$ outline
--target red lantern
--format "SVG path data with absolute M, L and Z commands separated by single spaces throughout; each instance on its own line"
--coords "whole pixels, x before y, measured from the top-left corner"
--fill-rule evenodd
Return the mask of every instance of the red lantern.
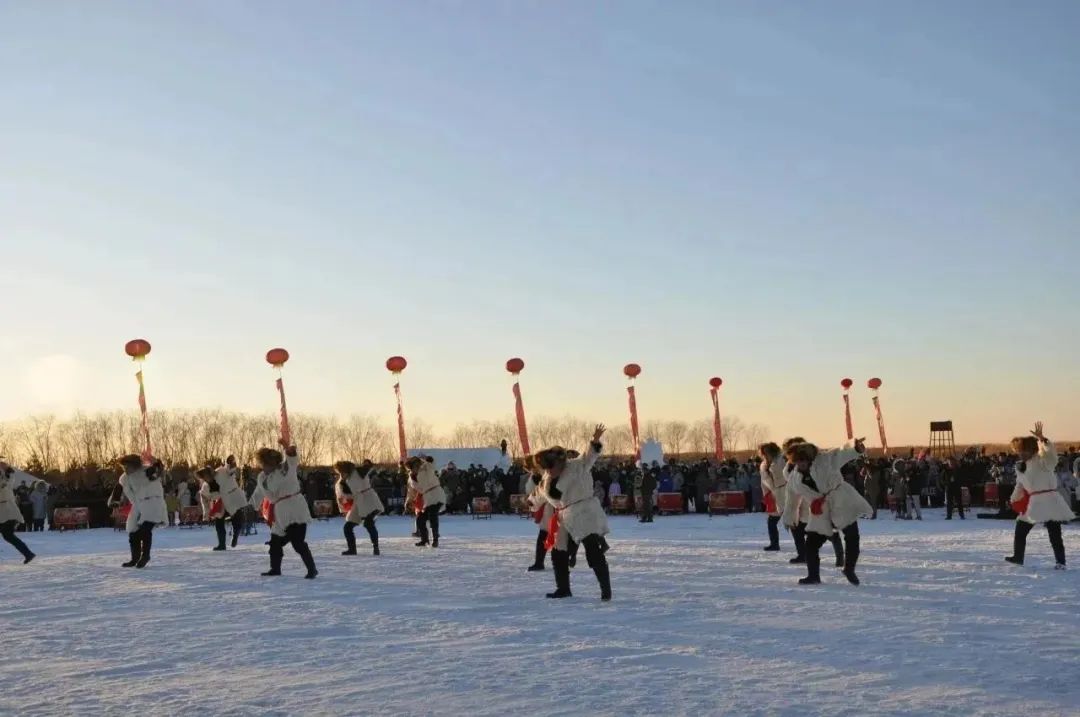
M 874 377 L 876 378 L 870 378 L 867 384 L 869 389 L 875 390 L 879 389 L 882 384 L 882 379 Z
M 144 359 L 151 351 L 151 346 L 149 342 L 143 339 L 136 339 L 130 341 L 125 344 L 125 353 L 136 361 Z
M 407 362 L 405 358 L 400 356 L 393 356 L 386 361 L 386 368 L 394 374 L 398 374 L 404 371 L 407 366 Z
M 280 369 L 290 358 L 288 351 L 283 348 L 274 348 L 267 352 L 266 357 L 266 361 L 273 366 Z
M 718 389 L 722 386 L 723 382 L 720 377 L 714 377 L 709 380 L 709 385 L 714 389 Z
M 849 378 L 844 378 L 841 382 L 842 388 L 846 390 L 850 389 L 853 385 L 853 380 Z
M 512 358 L 506 362 L 506 370 L 512 374 L 517 375 L 524 369 L 525 365 L 524 361 L 519 358 Z
M 638 377 L 641 373 L 642 369 L 640 365 L 634 363 L 630 363 L 625 366 L 623 370 L 624 374 L 630 379 L 634 379 Z

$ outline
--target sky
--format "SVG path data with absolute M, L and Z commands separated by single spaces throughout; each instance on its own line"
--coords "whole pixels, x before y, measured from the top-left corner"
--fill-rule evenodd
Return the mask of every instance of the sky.
M 406 412 L 439 428 L 513 413 L 505 359 L 521 355 L 527 412 L 626 423 L 625 362 L 644 366 L 637 390 L 642 420 L 709 418 L 708 377 L 721 375 L 724 413 L 768 426 L 774 439 L 800 432 L 824 443 L 844 438 L 839 381 L 879 376 L 890 444 L 926 443 L 929 420 L 952 418 L 963 443 L 1005 439 L 1044 419 L 1049 435 L 1080 440 L 1080 280 L 1080 3 L 1064 1 L 842 2 L 228 2 L 0 2 L 0 418 L 134 407 L 135 387 L 122 345 L 139 336 L 154 344 L 145 371 L 150 408 L 214 407 L 271 413 L 277 405 L 266 349 L 283 345 L 293 355 L 284 373 L 292 412 L 394 415 L 387 356 L 404 354 Z M 854 392 L 856 433 L 874 434 L 869 392 Z

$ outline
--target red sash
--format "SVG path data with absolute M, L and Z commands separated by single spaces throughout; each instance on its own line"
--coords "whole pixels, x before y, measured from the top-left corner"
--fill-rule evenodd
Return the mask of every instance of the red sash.
M 1030 498 L 1035 495 L 1056 492 L 1056 489 L 1049 489 L 1037 491 L 1030 493 L 1020 486 L 1021 497 L 1011 501 L 1011 506 L 1018 515 L 1026 514 L 1029 507 Z
M 536 524 L 540 524 L 542 521 L 544 510 L 543 506 L 536 510 L 532 512 L 533 519 Z
M 772 513 L 776 512 L 777 508 L 776 500 L 773 494 L 770 492 L 765 494 L 764 499 L 764 503 L 765 509 L 767 513 Z
M 127 504 L 120 505 L 117 509 L 118 514 L 124 519 L 126 520 L 129 516 L 133 507 L 131 503 L 125 503 Z
M 825 496 L 824 496 L 811 500 L 811 513 L 814 515 L 822 515 L 823 511 L 823 507 L 825 502 Z
M 220 498 L 213 500 L 210 505 L 210 515 L 213 516 L 219 514 L 224 514 L 224 507 L 223 500 Z
M 354 504 L 354 500 L 347 498 L 343 498 L 340 502 L 341 513 L 348 513 L 353 508 Z
M 554 508 L 548 524 L 547 536 L 544 544 L 546 550 L 552 550 L 556 544 L 560 529 L 560 523 L 559 516 L 565 509 L 574 505 L 594 498 L 590 497 L 579 500 L 560 508 Z
M 278 499 L 274 501 L 264 498 L 261 505 L 261 512 L 268 525 L 273 526 L 275 518 L 275 508 L 276 504 L 287 499 L 301 494 L 299 493 L 294 493 Z

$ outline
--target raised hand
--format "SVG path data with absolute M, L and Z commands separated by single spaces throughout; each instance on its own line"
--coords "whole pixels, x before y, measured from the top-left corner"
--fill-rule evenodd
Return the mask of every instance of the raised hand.
M 1046 439 L 1043 433 L 1043 424 L 1041 421 L 1037 421 L 1035 424 L 1034 430 L 1030 432 L 1034 436 L 1040 441 L 1045 441 Z
M 596 425 L 592 439 L 592 442 L 598 442 L 603 435 L 606 431 L 606 427 L 603 423 Z
M 855 439 L 854 445 L 854 449 L 859 453 L 865 453 L 866 448 L 865 445 L 865 437 Z

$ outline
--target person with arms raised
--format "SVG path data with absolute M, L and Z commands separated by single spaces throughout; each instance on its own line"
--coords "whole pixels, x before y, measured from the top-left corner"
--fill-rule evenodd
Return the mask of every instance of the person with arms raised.
M 1010 500 L 1017 517 L 1014 535 L 1014 553 L 1004 559 L 1019 566 L 1024 564 L 1027 536 L 1036 524 L 1045 524 L 1058 570 L 1065 570 L 1066 558 L 1062 534 L 1062 525 L 1076 518 L 1068 503 L 1058 490 L 1058 480 L 1055 472 L 1058 456 L 1053 443 L 1043 434 L 1043 423 L 1037 422 L 1030 436 L 1017 437 L 1012 440 L 1012 448 L 1021 458 L 1016 465 L 1017 481 Z

